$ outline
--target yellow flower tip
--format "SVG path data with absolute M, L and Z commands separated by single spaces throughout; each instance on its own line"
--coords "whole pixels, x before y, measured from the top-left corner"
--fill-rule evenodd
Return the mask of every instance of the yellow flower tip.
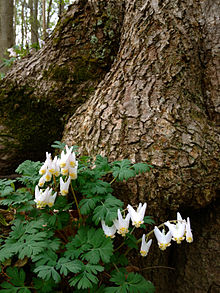
M 147 254 L 147 252 L 143 250 L 140 251 L 141 256 L 145 257 Z
M 57 171 L 53 174 L 57 177 L 60 175 L 59 171 Z
M 123 227 L 118 230 L 118 234 L 121 234 L 124 238 L 128 232 L 129 232 L 127 228 L 125 227 Z
M 66 165 L 66 163 L 65 162 L 61 162 L 60 164 L 60 168 L 64 168 Z
M 76 179 L 77 177 L 76 173 L 69 173 L 70 178 L 72 179 Z
M 174 238 L 172 239 L 178 243 L 176 244 L 181 244 L 181 242 L 186 238 L 184 237 L 180 237 L 178 238 Z
M 171 245 L 171 243 L 164 243 L 166 244 L 162 243 L 158 243 L 160 249 L 164 251 L 165 250 L 167 250 L 165 249 Z
M 55 173 L 55 169 L 49 169 L 49 171 L 52 175 L 53 174 Z
M 61 190 L 61 195 L 66 196 L 68 194 L 68 190 Z
M 192 237 L 187 237 L 186 240 L 188 243 L 192 243 L 193 241 Z
M 43 182 L 39 182 L 38 185 L 39 187 L 43 187 L 44 185 L 44 183 Z
M 143 225 L 144 221 L 140 221 L 136 222 L 136 220 L 133 225 L 137 228 L 139 228 L 142 223 Z
M 51 207 L 53 206 L 53 203 L 48 203 L 48 206 Z
M 115 238 L 115 235 L 106 235 L 105 234 L 106 238 L 111 238 L 111 239 Z
M 76 164 L 75 163 L 74 161 L 70 161 L 70 166 L 74 168 Z
M 45 181 L 49 182 L 51 179 L 51 175 L 46 175 L 45 177 Z
M 39 173 L 40 175 L 44 175 L 46 172 L 46 170 L 44 169 L 40 170 Z
M 61 174 L 63 175 L 67 175 L 68 173 L 68 169 L 63 169 L 65 168 L 61 169 Z

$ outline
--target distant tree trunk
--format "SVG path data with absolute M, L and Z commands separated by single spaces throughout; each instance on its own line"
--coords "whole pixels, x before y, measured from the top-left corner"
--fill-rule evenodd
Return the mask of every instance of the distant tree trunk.
M 64 2 L 65 1 L 61 0 L 58 2 L 58 14 L 60 17 L 63 12 L 64 10 Z
M 2 58 L 5 58 L 9 55 L 5 54 L 6 49 L 12 47 L 14 43 L 13 21 L 13 0 L 1 0 L 0 5 L 0 65 L 2 65 Z M 7 68 L 1 68 L 2 72 L 7 70 Z
M 42 28 L 43 32 L 43 39 L 47 38 L 46 37 L 46 0 L 42 0 L 42 16 L 43 26 Z
M 47 30 L 49 28 L 50 24 L 50 20 L 51 14 L 50 16 L 51 12 L 52 4 L 52 0 L 50 0 L 48 5 L 47 14 L 47 19 L 46 24 Z
M 25 19 L 24 12 L 24 1 L 22 1 L 21 6 L 22 6 L 21 9 L 21 44 L 22 48 L 24 47 L 25 33 L 25 28 L 24 30 L 25 24 L 25 22 L 24 17 Z
M 219 36 L 217 28 L 219 24 L 219 1 L 153 0 L 127 0 L 123 1 L 111 0 L 81 0 L 70 6 L 69 10 L 62 17 L 52 36 L 43 49 L 29 59 L 21 60 L 10 72 L 1 84 L 0 113 L 4 133 L 12 136 L 8 142 L 20 143 L 29 155 L 31 147 L 30 141 L 38 144 L 36 152 L 49 144 L 49 137 L 44 134 L 51 132 L 62 134 L 55 130 L 61 121 L 66 122 L 62 140 L 71 145 L 79 145 L 82 153 L 92 156 L 99 154 L 105 155 L 111 160 L 128 158 L 135 162 L 147 161 L 154 165 L 154 170 L 148 174 L 138 177 L 127 184 L 115 185 L 117 193 L 127 203 L 148 202 L 148 213 L 153 215 L 157 224 L 162 220 L 175 218 L 178 210 L 185 216 L 190 215 L 195 238 L 192 244 L 173 245 L 164 252 L 160 252 L 155 243 L 147 259 L 134 259 L 134 264 L 156 284 L 157 292 L 181 293 L 186 292 L 218 292 L 219 285 L 217 262 L 214 255 L 219 255 L 219 239 L 217 193 L 220 189 L 219 174 L 219 121 L 218 68 L 219 64 L 218 53 Z M 31 120 L 24 108 L 25 100 L 34 117 L 41 122 L 37 129 L 29 129 L 24 136 L 20 128 L 13 126 L 13 119 L 20 119 L 19 125 L 25 125 Z M 53 117 L 38 110 L 43 109 L 45 101 L 50 109 L 49 113 L 54 113 Z M 159 265 L 176 268 L 174 270 L 154 268 Z M 2 153 L 6 152 L 6 142 L 2 140 Z M 13 113 L 6 109 L 10 105 L 9 109 L 16 107 Z M 6 163 L 2 158 L 1 163 L 4 167 Z M 12 150 L 8 156 L 14 156 Z M 24 153 L 20 153 L 20 160 Z
M 31 32 L 31 43 L 37 45 L 39 40 L 38 39 L 38 0 L 30 0 L 29 3 L 30 10 L 30 14 Z

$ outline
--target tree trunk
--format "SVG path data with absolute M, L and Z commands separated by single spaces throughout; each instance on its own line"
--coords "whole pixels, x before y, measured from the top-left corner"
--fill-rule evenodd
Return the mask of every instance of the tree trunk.
M 126 203 L 148 202 L 148 213 L 153 214 L 157 225 L 160 220 L 175 218 L 177 211 L 190 216 L 195 237 L 194 243 L 177 246 L 173 245 L 166 252 L 160 252 L 155 246 L 147 259 L 134 261 L 142 272 L 156 284 L 157 292 L 217 292 L 220 286 L 215 255 L 219 255 L 219 231 L 217 223 L 218 206 L 216 198 L 219 187 L 219 103 L 217 91 L 219 86 L 217 53 L 219 37 L 218 1 L 150 0 L 103 1 L 90 0 L 75 2 L 61 19 L 51 38 L 43 49 L 30 58 L 22 60 L 11 71 L 1 85 L 4 90 L 0 100 L 8 104 L 8 98 L 16 89 L 23 89 L 24 100 L 39 101 L 40 106 L 46 99 L 48 105 L 53 105 L 55 121 L 62 119 L 66 123 L 62 139 L 70 145 L 79 145 L 81 152 L 93 156 L 100 154 L 108 156 L 110 160 L 129 158 L 134 162 L 147 161 L 154 165 L 154 170 L 145 176 L 139 176 L 125 185 L 115 186 L 118 193 Z M 1 116 L 5 119 L 3 124 L 8 134 L 11 130 L 11 117 L 2 115 L 7 111 L 2 111 Z M 176 271 L 159 269 L 147 270 L 152 266 L 161 266 L 174 267 Z M 42 113 L 42 119 L 46 119 L 48 113 Z M 18 133 L 12 137 L 19 141 Z M 21 109 L 15 108 L 20 114 Z M 6 144 L 2 143 L 4 151 Z
M 30 0 L 29 3 L 30 11 L 30 15 L 31 33 L 31 42 L 32 46 L 33 44 L 38 45 L 39 42 L 38 37 L 38 18 L 37 20 L 38 14 L 38 0 Z
M 13 32 L 13 0 L 2 0 L 0 3 L 0 65 L 2 65 L 2 58 L 7 58 L 8 56 L 9 55 L 5 54 L 6 50 L 11 47 L 13 46 L 14 35 Z M 7 68 L 1 68 L 2 72 L 7 70 Z
M 43 24 L 42 28 L 43 32 L 43 40 L 47 39 L 46 38 L 46 0 L 42 0 L 42 14 Z

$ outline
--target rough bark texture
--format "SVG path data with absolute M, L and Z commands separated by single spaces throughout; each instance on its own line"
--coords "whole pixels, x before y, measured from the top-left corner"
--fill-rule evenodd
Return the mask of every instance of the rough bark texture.
M 2 72 L 2 73 L 7 71 L 7 68 L 3 67 L 2 66 L 2 58 L 6 58 L 8 57 L 5 51 L 13 45 L 14 34 L 13 31 L 13 0 L 1 0 L 0 5 L 0 72 Z
M 217 1 L 155 1 L 125 1 L 125 9 L 119 50 L 113 66 L 87 103 L 83 104 L 70 119 L 65 128 L 64 141 L 71 145 L 79 145 L 82 152 L 93 156 L 99 153 L 108 156 L 111 160 L 129 157 L 134 162 L 146 161 L 154 164 L 154 171 L 128 184 L 126 201 L 138 202 L 147 200 L 150 210 L 159 219 L 174 218 L 177 210 L 193 217 L 194 209 L 200 208 L 198 214 L 200 218 L 192 224 L 195 232 L 195 244 L 182 247 L 173 247 L 163 255 L 155 249 L 153 256 L 147 260 L 148 265 L 174 265 L 177 270 L 155 270 L 151 275 L 157 286 L 157 292 L 215 292 L 219 289 L 218 270 L 214 255 L 219 250 L 216 217 L 212 218 L 211 224 L 203 208 L 216 199 L 219 188 L 219 135 L 217 125 L 219 118 L 219 96 L 217 92 L 219 86 L 217 53 L 219 38 L 217 29 L 219 25 Z M 214 233 L 210 232 L 210 224 Z M 212 213 L 210 208 L 207 213 Z
M 85 1 L 80 1 L 78 5 L 72 5 L 62 20 L 58 24 L 51 39 L 47 41 L 46 45 L 33 56 L 29 56 L 17 62 L 5 79 L 0 84 L 0 164 L 0 175 L 9 174 L 14 170 L 17 164 L 25 159 L 44 159 L 44 153 L 53 141 L 61 139 L 63 126 L 69 115 L 93 93 L 98 83 L 110 68 L 116 54 L 119 43 L 121 22 L 122 22 L 122 3 L 117 4 L 110 2 L 101 2 L 94 7 Z
M 154 165 L 154 170 L 145 176 L 139 176 L 127 184 L 115 185 L 118 193 L 126 203 L 148 202 L 148 213 L 154 216 L 157 224 L 164 220 L 176 217 L 176 211 L 180 211 L 184 217 L 190 215 L 194 234 L 194 244 L 173 245 L 166 252 L 160 252 L 154 243 L 151 254 L 145 260 L 134 258 L 133 262 L 156 284 L 157 292 L 195 292 L 219 293 L 218 265 L 215 255 L 219 254 L 218 204 L 217 195 L 219 188 L 219 134 L 218 130 L 219 116 L 218 75 L 219 61 L 218 57 L 219 31 L 218 1 L 151 0 L 101 1 L 91 0 L 75 3 L 61 20 L 51 38 L 39 53 L 18 63 L 3 82 L 1 88 L 4 93 L 0 99 L 6 103 L 13 92 L 22 89 L 25 97 L 24 101 L 35 101 L 39 99 L 39 105 L 46 102 L 52 107 L 57 121 L 70 117 L 64 131 L 63 140 L 70 145 L 79 145 L 81 152 L 93 156 L 100 154 L 108 156 L 110 160 L 129 158 L 134 162 L 149 162 Z M 176 269 L 158 269 L 146 270 L 151 266 L 170 266 Z M 10 131 L 10 124 L 0 122 Z M 48 113 L 42 113 L 42 119 L 46 119 Z M 14 108 L 19 110 L 19 104 Z M 50 130 L 54 128 L 50 123 Z

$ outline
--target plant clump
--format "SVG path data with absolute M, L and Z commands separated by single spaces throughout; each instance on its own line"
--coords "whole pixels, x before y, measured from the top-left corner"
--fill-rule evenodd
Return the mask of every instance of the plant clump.
M 123 181 L 144 172 L 150 171 L 152 166 L 146 163 L 139 163 L 133 164 L 127 159 L 121 161 L 109 162 L 107 158 L 97 155 L 95 162 L 91 157 L 79 156 L 76 147 L 68 147 L 57 140 L 53 146 L 62 150 L 60 155 L 53 157 L 47 151 L 45 163 L 27 161 L 23 162 L 15 171 L 22 176 L 15 180 L 0 180 L 0 205 L 7 208 L 7 213 L 11 215 L 10 221 L 1 220 L 1 226 L 10 227 L 10 231 L 3 231 L 0 238 L 0 271 L 2 278 L 0 285 L 2 292 L 29 292 L 33 289 L 37 292 L 50 292 L 57 290 L 64 292 L 130 292 L 151 293 L 155 291 L 153 284 L 140 274 L 127 271 L 129 261 L 128 256 L 131 250 L 137 250 L 140 256 L 147 257 L 153 241 L 151 236 L 155 235 L 160 249 L 164 250 L 171 245 L 171 239 L 179 244 L 186 238 L 187 242 L 193 241 L 189 218 L 184 221 L 178 211 L 176 220 L 171 220 L 156 226 L 148 234 L 146 225 L 151 225 L 155 223 L 150 216 L 146 216 L 147 203 L 141 203 L 136 207 L 129 205 L 125 208 L 123 202 L 113 195 L 113 182 Z M 138 238 L 137 228 L 143 230 L 142 237 Z M 14 188 L 19 183 L 22 187 Z M 112 180 L 105 180 L 111 176 Z

